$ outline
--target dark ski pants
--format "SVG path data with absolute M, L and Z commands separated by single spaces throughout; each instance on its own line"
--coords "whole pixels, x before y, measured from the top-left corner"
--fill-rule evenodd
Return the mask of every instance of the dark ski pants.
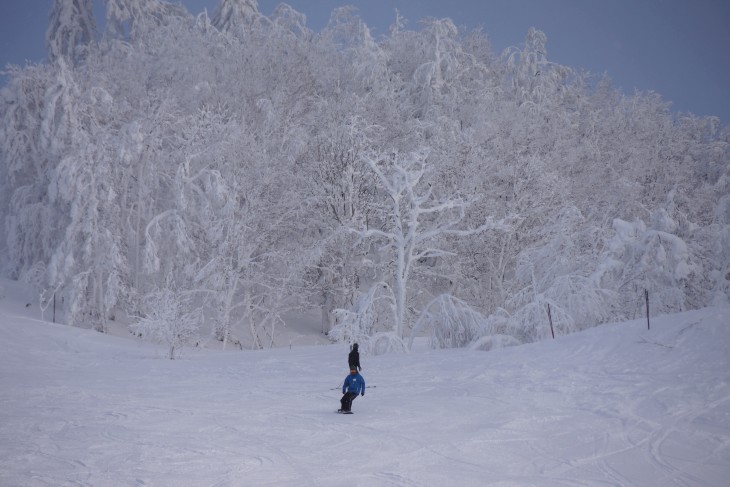
M 351 411 L 352 401 L 356 398 L 358 394 L 353 392 L 346 392 L 343 396 L 341 400 L 341 409 L 344 411 Z

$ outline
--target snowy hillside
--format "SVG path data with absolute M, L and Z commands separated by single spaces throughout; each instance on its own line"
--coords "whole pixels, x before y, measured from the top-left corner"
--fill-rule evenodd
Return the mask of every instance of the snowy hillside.
M 570 485 L 721 486 L 730 478 L 730 308 L 714 308 L 655 318 L 650 332 L 642 321 L 603 326 L 552 341 L 488 352 L 418 350 L 406 355 L 362 356 L 363 374 L 370 389 L 353 403 L 354 416 L 337 415 L 339 385 L 346 374 L 346 348 L 337 344 L 251 352 L 188 351 L 177 361 L 164 360 L 164 351 L 136 341 L 36 320 L 13 284 L 5 282 L 0 307 L 0 486 L 90 485 L 95 486 L 339 486 L 343 485 L 426 486 L 566 486 Z

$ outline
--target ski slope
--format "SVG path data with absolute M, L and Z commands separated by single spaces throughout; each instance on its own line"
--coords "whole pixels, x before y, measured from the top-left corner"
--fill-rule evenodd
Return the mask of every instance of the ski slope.
M 649 332 L 644 321 L 608 325 L 551 341 L 489 352 L 419 349 L 407 355 L 361 356 L 368 392 L 353 403 L 354 415 L 338 415 L 340 385 L 347 373 L 347 348 L 339 344 L 246 352 L 188 351 L 177 361 L 164 360 L 164 350 L 136 341 L 39 321 L 38 305 L 25 306 L 24 291 L 14 283 L 3 280 L 4 296 L 0 301 L 0 486 L 537 486 L 724 486 L 730 481 L 730 308 L 714 308 L 654 318 Z

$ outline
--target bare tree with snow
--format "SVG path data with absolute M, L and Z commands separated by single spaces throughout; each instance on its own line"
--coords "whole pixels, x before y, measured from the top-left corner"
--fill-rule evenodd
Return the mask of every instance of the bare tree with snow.
M 427 172 L 426 153 L 400 154 L 377 154 L 371 152 L 363 155 L 362 162 L 374 172 L 386 200 L 379 208 L 382 228 L 362 228 L 356 231 L 361 239 L 377 239 L 390 253 L 393 260 L 393 281 L 395 308 L 393 319 L 393 329 L 396 335 L 402 338 L 409 325 L 407 315 L 409 282 L 413 268 L 420 261 L 452 255 L 449 251 L 438 246 L 438 239 L 447 236 L 467 236 L 493 229 L 504 229 L 505 225 L 490 218 L 477 228 L 460 228 L 470 201 L 460 198 L 438 197 L 424 177 Z

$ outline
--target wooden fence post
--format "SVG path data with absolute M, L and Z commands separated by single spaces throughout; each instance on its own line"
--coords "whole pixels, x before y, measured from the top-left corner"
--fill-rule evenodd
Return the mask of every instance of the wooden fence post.
M 649 295 L 648 290 L 645 289 L 646 312 L 647 324 L 647 329 L 650 330 L 650 322 Z

